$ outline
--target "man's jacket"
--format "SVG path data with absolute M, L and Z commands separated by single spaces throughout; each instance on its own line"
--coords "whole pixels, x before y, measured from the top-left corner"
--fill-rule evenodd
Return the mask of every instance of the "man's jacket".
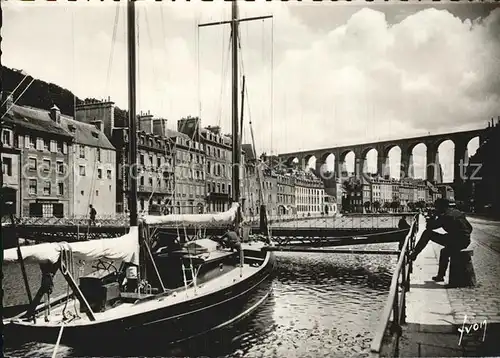
M 458 210 L 453 208 L 448 208 L 444 213 L 440 215 L 435 219 L 431 219 L 427 224 L 427 228 L 432 229 L 443 228 L 446 232 L 455 237 L 470 239 L 470 235 L 472 231 L 472 227 L 466 218 L 465 214 Z

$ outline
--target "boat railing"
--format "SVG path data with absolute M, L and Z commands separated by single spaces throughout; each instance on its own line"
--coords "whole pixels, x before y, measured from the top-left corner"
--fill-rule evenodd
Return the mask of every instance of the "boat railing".
M 418 223 L 419 215 L 417 214 L 414 219 L 408 234 L 401 248 L 398 261 L 392 278 L 390 287 L 385 306 L 380 317 L 379 323 L 370 347 L 371 357 L 378 357 L 382 355 L 382 350 L 384 350 L 383 356 L 390 356 L 395 357 L 399 356 L 399 339 L 402 333 L 402 327 L 406 322 L 406 294 L 410 289 L 410 278 L 412 270 L 412 260 L 409 259 L 410 252 L 414 249 L 416 237 L 418 232 Z M 389 341 L 387 349 L 385 346 L 384 340 Z

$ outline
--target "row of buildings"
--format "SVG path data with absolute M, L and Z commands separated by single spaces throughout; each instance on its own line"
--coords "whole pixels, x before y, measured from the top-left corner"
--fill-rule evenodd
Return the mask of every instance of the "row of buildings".
M 446 198 L 450 200 L 454 200 L 454 191 L 452 187 L 446 184 L 438 184 L 422 179 L 404 178 L 400 180 L 385 178 L 374 175 L 363 175 L 358 178 L 352 177 L 343 183 L 338 183 L 338 191 L 342 196 L 341 204 L 344 211 L 356 212 L 377 211 L 411 211 L 415 205 L 427 205 L 432 204 L 437 198 Z
M 129 211 L 128 167 L 129 137 L 127 119 L 115 119 L 114 102 L 90 100 L 76 106 L 74 117 L 63 115 L 55 105 L 49 110 L 14 105 L 8 96 L 4 106 L 10 110 L 5 114 L 2 132 L 3 195 L 9 209 L 19 216 L 53 216 L 60 217 L 88 215 L 90 204 L 95 207 L 99 216 L 110 216 Z M 137 148 L 138 209 L 142 212 L 155 213 L 190 213 L 221 212 L 230 208 L 232 193 L 232 136 L 222 132 L 220 127 L 209 126 L 202 128 L 200 118 L 187 117 L 178 121 L 176 131 L 167 128 L 167 119 L 156 118 L 148 112 L 138 115 Z M 240 172 L 242 205 L 246 215 L 258 215 L 263 200 L 270 215 L 299 215 L 330 214 L 341 210 L 353 212 L 376 211 L 393 209 L 406 210 L 416 203 L 430 203 L 439 197 L 453 199 L 454 193 L 450 186 L 417 179 L 397 180 L 365 175 L 342 182 L 330 180 L 325 190 L 325 183 L 311 172 L 292 168 L 276 168 L 272 158 L 256 157 L 252 145 L 242 145 Z M 483 144 L 476 156 L 485 155 L 487 143 Z M 258 180 L 259 171 L 263 177 Z
M 11 211 L 18 216 L 52 216 L 61 217 L 89 215 L 89 205 L 93 205 L 99 216 L 110 216 L 128 211 L 129 205 L 128 159 L 129 137 L 127 119 L 115 119 L 114 103 L 109 100 L 102 101 L 90 100 L 76 106 L 73 118 L 62 114 L 55 104 L 50 110 L 14 105 L 11 96 L 3 96 L 6 113 L 2 129 L 3 196 L 7 211 Z M 189 213 L 220 212 L 229 209 L 232 193 L 232 135 L 222 134 L 220 127 L 209 126 L 202 129 L 200 119 L 190 117 L 179 120 L 176 131 L 167 128 L 165 118 L 155 118 L 149 112 L 138 115 L 137 148 L 138 209 L 142 212 L 157 213 Z M 322 182 L 308 172 L 276 172 L 265 168 L 262 180 L 264 199 L 270 215 L 298 213 L 311 214 L 334 210 L 330 205 L 334 200 L 325 195 Z M 247 145 L 242 152 L 242 163 L 240 170 L 242 200 L 244 211 L 250 215 L 258 215 L 261 202 L 257 179 L 257 166 L 259 162 L 253 154 L 253 148 Z

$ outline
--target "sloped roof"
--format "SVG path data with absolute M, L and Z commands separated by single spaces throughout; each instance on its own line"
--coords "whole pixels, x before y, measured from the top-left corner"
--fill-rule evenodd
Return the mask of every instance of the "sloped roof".
M 63 136 L 72 137 L 72 135 L 62 126 L 51 119 L 48 111 L 25 106 L 13 105 L 5 117 L 6 120 L 14 124 L 24 128 L 47 133 L 52 133 Z
M 115 150 L 115 148 L 103 132 L 98 130 L 95 126 L 87 123 L 77 121 L 72 118 L 68 116 L 61 115 L 61 125 L 69 132 L 74 136 L 76 143 L 110 150 Z M 70 128 L 71 124 L 75 128 L 75 132 L 71 132 Z
M 181 137 L 187 139 L 192 139 L 187 135 L 183 133 L 177 131 L 166 128 L 167 136 L 170 137 Z

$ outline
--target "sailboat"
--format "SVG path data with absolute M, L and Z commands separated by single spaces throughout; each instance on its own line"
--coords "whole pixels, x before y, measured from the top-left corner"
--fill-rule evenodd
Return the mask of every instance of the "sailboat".
M 270 242 L 251 240 L 241 242 L 241 251 L 222 247 L 219 242 L 206 238 L 183 243 L 180 239 L 161 241 L 153 250 L 152 235 L 156 226 L 167 224 L 185 225 L 189 223 L 231 228 L 236 232 L 241 232 L 242 217 L 239 194 L 239 148 L 237 91 L 238 87 L 237 44 L 233 42 L 233 102 L 232 121 L 233 143 L 233 203 L 228 211 L 216 214 L 147 216 L 137 217 L 137 178 L 135 165 L 137 154 L 136 135 L 129 135 L 130 231 L 123 237 L 72 243 L 46 243 L 4 251 L 4 262 L 20 262 L 23 269 L 24 262 L 39 263 L 42 270 L 42 286 L 33 299 L 27 287 L 31 307 L 15 317 L 4 320 L 6 338 L 23 336 L 33 341 L 54 343 L 57 336 L 56 346 L 61 342 L 78 344 L 84 336 L 86 342 L 97 339 L 147 335 L 160 334 L 162 344 L 181 341 L 230 324 L 250 314 L 263 303 L 271 291 L 271 280 L 275 264 L 274 254 L 266 249 Z M 129 73 L 129 133 L 136 133 L 135 58 L 135 0 L 127 4 Z M 66 295 L 50 299 L 50 284 L 55 273 L 61 271 L 71 291 Z M 97 261 L 96 270 L 88 275 L 79 277 L 78 284 L 75 278 L 74 264 L 77 260 Z M 238 41 L 237 2 L 232 2 L 232 42 Z M 43 304 L 39 304 L 43 296 L 48 297 Z M 122 263 L 116 268 L 115 262 Z

